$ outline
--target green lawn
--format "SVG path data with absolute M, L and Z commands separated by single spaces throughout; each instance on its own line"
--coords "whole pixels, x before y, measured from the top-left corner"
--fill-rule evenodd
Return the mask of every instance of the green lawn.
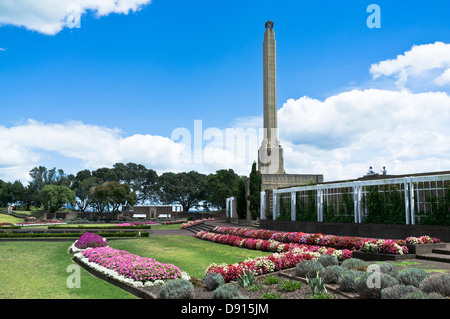
M 91 275 L 81 268 L 80 288 L 67 288 L 67 277 L 74 273 L 67 271 L 67 267 L 74 264 L 68 251 L 72 242 L 44 242 L 22 241 L 20 242 L 0 242 L 0 299 L 119 299 L 134 298 L 136 297 Z M 188 236 L 165 236 L 127 240 L 110 240 L 109 245 L 114 248 L 125 250 L 143 257 L 149 257 L 161 262 L 174 264 L 194 277 L 203 278 L 205 269 L 212 263 L 233 263 L 242 261 L 248 257 L 256 257 L 271 254 L 258 251 L 243 249 L 204 241 Z
M 74 271 L 68 272 L 67 267 L 74 264 L 68 251 L 71 242 L 0 242 L 0 299 L 123 299 L 136 297 L 91 275 L 80 267 L 80 288 L 67 288 L 67 282 L 68 276 L 72 275 Z

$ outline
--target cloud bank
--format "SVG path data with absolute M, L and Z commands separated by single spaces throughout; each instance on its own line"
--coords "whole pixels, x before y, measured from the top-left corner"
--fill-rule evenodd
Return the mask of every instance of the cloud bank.
M 79 25 L 80 17 L 88 12 L 94 13 L 97 17 L 106 16 L 112 13 L 119 14 L 126 14 L 140 10 L 144 5 L 149 4 L 152 0 L 38 0 L 0 0 L 0 25 L 12 25 L 20 27 L 24 27 L 28 30 L 32 30 L 47 35 L 55 35 L 66 27 L 70 28 Z

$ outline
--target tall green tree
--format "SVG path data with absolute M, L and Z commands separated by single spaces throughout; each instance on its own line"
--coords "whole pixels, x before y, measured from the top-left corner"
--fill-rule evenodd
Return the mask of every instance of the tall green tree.
M 216 207 L 221 208 L 225 208 L 226 204 L 226 199 L 236 195 L 238 189 L 238 185 L 240 178 L 232 169 L 222 169 L 215 172 L 217 173 L 208 175 L 205 186 L 207 194 L 207 199 L 209 203 Z
M 41 190 L 39 194 L 46 210 L 53 213 L 62 208 L 63 204 L 72 203 L 75 201 L 75 193 L 71 189 L 66 186 L 62 185 L 45 185 Z
M 183 208 L 183 212 L 188 212 L 191 208 L 201 206 L 201 203 L 206 200 L 205 183 L 206 185 L 206 175 L 193 171 L 188 172 L 174 173 L 171 172 L 163 173 L 159 178 L 158 188 L 160 201 L 165 204 L 170 204 L 179 203 Z
M 256 219 L 259 215 L 260 205 L 261 180 L 260 174 L 257 170 L 256 166 L 256 162 L 254 162 L 252 166 L 252 169 L 249 178 L 249 193 L 248 197 L 249 203 L 249 208 L 251 215 L 252 219 Z

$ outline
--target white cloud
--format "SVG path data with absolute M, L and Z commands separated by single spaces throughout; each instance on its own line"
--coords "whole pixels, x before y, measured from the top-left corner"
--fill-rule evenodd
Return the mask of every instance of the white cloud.
M 278 122 L 281 142 L 285 150 L 285 167 L 288 173 L 309 173 L 324 174 L 325 180 L 334 180 L 356 178 L 365 174 L 370 165 L 380 171 L 385 164 L 391 174 L 403 174 L 428 171 L 449 170 L 450 163 L 450 96 L 442 92 L 413 93 L 405 90 L 395 91 L 368 89 L 344 92 L 330 97 L 323 101 L 304 97 L 297 100 L 289 99 L 278 112 Z
M 89 11 L 93 12 L 99 17 L 108 15 L 112 13 L 125 14 L 138 11 L 143 6 L 149 3 L 152 0 L 38 0 L 0 0 L 0 24 L 17 26 L 49 35 L 53 35 L 59 32 L 65 27 L 72 27 L 77 24 L 81 16 Z
M 109 167 L 118 162 L 131 162 L 140 163 L 156 170 L 166 170 L 177 169 L 183 153 L 183 145 L 175 143 L 171 139 L 159 136 L 145 135 L 135 135 L 124 137 L 119 130 L 84 124 L 79 122 L 70 122 L 62 124 L 44 124 L 30 119 L 27 123 L 8 128 L 0 126 L 0 169 L 0 179 L 7 180 L 14 180 L 19 179 L 26 182 L 29 178 L 28 173 L 33 167 L 40 165 L 42 160 L 47 156 L 48 152 L 54 152 L 68 159 L 75 159 L 80 161 L 80 167 L 91 169 L 96 169 L 100 167 Z M 67 168 L 59 167 L 63 169 L 67 172 Z
M 371 66 L 370 71 L 374 79 L 380 78 L 381 76 L 394 77 L 397 79 L 397 86 L 402 89 L 411 79 L 424 78 L 426 81 L 436 79 L 436 84 L 441 85 L 448 82 L 448 74 L 439 80 L 443 72 L 450 68 L 450 44 L 446 44 L 442 42 L 434 42 L 436 43 L 421 45 L 415 45 L 409 50 L 393 59 L 382 61 Z

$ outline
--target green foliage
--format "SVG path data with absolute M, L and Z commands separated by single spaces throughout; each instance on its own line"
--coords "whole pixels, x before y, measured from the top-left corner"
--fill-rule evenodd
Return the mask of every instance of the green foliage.
M 214 174 L 208 175 L 206 182 L 205 188 L 207 193 L 207 199 L 209 203 L 216 207 L 223 208 L 225 207 L 226 199 L 236 195 L 238 190 L 238 184 L 240 179 L 238 175 L 231 169 L 227 170 L 223 169 L 218 171 Z
M 340 276 L 344 271 L 347 271 L 347 269 L 339 265 L 330 265 L 332 266 L 327 266 L 326 269 L 325 273 L 324 278 L 325 283 L 335 284 L 337 283 Z
M 362 271 L 348 270 L 342 273 L 338 279 L 337 283 L 340 289 L 344 292 L 353 292 L 355 289 L 355 282 L 358 277 L 362 275 Z
M 281 291 L 285 291 L 289 292 L 297 290 L 302 288 L 302 282 L 294 280 L 285 280 L 279 285 L 278 289 Z
M 66 186 L 58 185 L 45 185 L 41 190 L 39 194 L 42 202 L 48 211 L 53 213 L 60 209 L 64 204 L 69 203 L 73 203 L 75 200 L 75 193 Z
M 296 275 L 302 277 L 306 278 L 315 276 L 318 271 L 321 277 L 323 277 L 325 273 L 325 268 L 319 261 L 315 260 L 306 260 L 299 262 L 296 266 Z
M 215 299 L 234 299 L 240 296 L 238 288 L 232 285 L 228 284 L 223 284 L 218 287 L 218 288 L 214 290 L 212 298 Z
M 405 214 L 404 216 L 405 209 L 404 192 L 399 191 L 397 185 L 385 185 L 383 186 L 371 186 L 367 188 L 368 194 L 363 199 L 363 205 L 367 210 L 367 218 L 363 221 L 367 223 L 390 224 L 403 224 L 405 221 Z
M 164 173 L 159 177 L 158 184 L 158 194 L 161 202 L 167 204 L 179 203 L 183 208 L 183 212 L 188 212 L 190 208 L 199 206 L 202 201 L 206 200 L 206 192 L 205 188 L 206 180 L 206 175 L 193 171 L 185 172 L 176 173 L 168 172 Z
M 438 197 L 434 195 L 426 197 L 426 201 L 431 203 L 431 208 L 429 212 L 427 212 L 426 217 L 420 219 L 420 224 L 429 225 L 443 225 L 447 226 L 450 225 L 450 185 L 446 185 L 443 196 Z
M 325 254 L 326 255 L 322 255 L 316 260 L 325 267 L 331 266 L 334 265 L 338 265 L 338 260 L 336 256 Z
M 414 268 L 406 268 L 398 273 L 398 279 L 401 284 L 406 285 L 410 285 L 418 288 L 424 279 L 425 279 L 430 276 L 427 272 L 422 269 Z
M 249 208 L 251 215 L 251 217 L 254 221 L 259 215 L 260 203 L 261 181 L 260 173 L 258 171 L 256 161 L 252 165 L 252 169 L 249 178 L 249 193 L 248 197 L 249 203 Z
M 194 288 L 192 283 L 187 280 L 181 279 L 176 279 L 174 280 L 170 280 L 165 283 L 162 287 L 159 292 L 159 299 L 194 299 Z
M 397 284 L 399 285 L 394 285 L 390 287 L 385 288 L 381 290 L 381 299 L 405 299 L 408 294 L 414 293 L 420 291 L 418 288 L 413 286 L 407 285 Z
M 321 293 L 317 294 L 312 294 L 310 298 L 311 299 L 333 299 L 332 295 L 331 295 L 327 293 Z
M 211 273 L 206 275 L 203 281 L 203 283 L 206 287 L 208 290 L 212 291 L 219 287 L 220 285 L 224 284 L 224 280 L 223 276 L 218 273 Z
M 279 277 L 275 276 L 267 276 L 264 280 L 264 284 L 269 285 L 278 284 L 280 281 Z
M 244 179 L 240 179 L 238 185 L 238 191 L 236 201 L 236 211 L 239 219 L 245 219 L 246 217 L 247 206 L 246 193 L 245 181 Z
M 354 284 L 354 288 L 361 298 L 368 299 L 381 299 L 381 290 L 396 285 L 399 283 L 397 279 L 387 274 L 382 273 L 370 272 L 363 272 L 360 276 L 356 278 Z M 378 280 L 373 278 L 378 275 Z
M 314 191 L 310 190 L 306 192 L 308 193 L 307 197 L 305 202 L 302 196 L 301 198 L 297 192 L 296 194 L 296 220 L 299 221 L 317 221 L 317 217 L 316 198 Z
M 425 292 L 426 293 L 438 293 L 446 297 L 450 297 L 450 275 L 448 274 L 442 273 L 444 274 L 435 274 L 431 275 L 422 281 L 419 287 L 421 291 Z
M 264 294 L 260 296 L 260 299 L 281 299 L 281 294 L 274 292 L 268 292 L 264 293 Z
M 320 271 L 318 271 L 317 270 L 315 278 L 314 276 L 308 276 L 307 275 L 306 280 L 310 287 L 312 295 L 320 294 L 325 293 L 327 292 L 323 276 L 320 275 Z
M 363 260 L 356 258 L 351 258 L 344 260 L 341 265 L 341 266 L 350 270 L 357 270 L 364 271 L 367 269 L 368 265 L 368 263 Z
M 255 276 L 251 271 L 247 270 L 245 270 L 244 273 L 239 276 L 236 280 L 239 286 L 243 287 L 247 287 L 253 285 L 255 281 Z
M 382 262 L 384 263 L 380 263 L 374 264 L 380 268 L 380 272 L 388 274 L 397 279 L 399 271 L 397 265 L 396 265 L 392 263 Z

